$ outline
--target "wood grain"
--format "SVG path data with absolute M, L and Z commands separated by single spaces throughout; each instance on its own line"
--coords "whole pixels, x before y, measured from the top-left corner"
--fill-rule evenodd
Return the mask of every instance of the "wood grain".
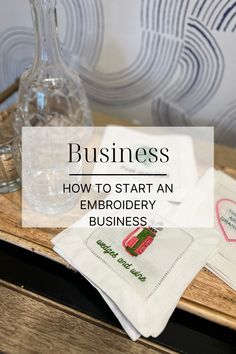
M 16 80 L 12 85 L 2 92 L 0 94 L 0 104 L 2 103 L 14 93 L 18 90 L 19 86 L 19 79 L 16 79 Z
M 236 330 L 236 293 L 221 280 L 207 270 L 203 269 L 190 285 L 180 300 L 178 307 L 197 315 L 207 319 L 234 329 Z M 0 239 L 4 240 L 42 255 L 70 267 L 65 261 L 56 254 L 52 249 L 51 239 L 61 230 L 57 229 L 34 229 L 26 228 L 22 229 L 21 224 L 21 192 L 12 193 L 0 196 Z M 236 178 L 236 150 L 226 147 L 216 146 L 215 153 L 215 166 L 235 178 Z M 96 113 L 95 116 L 96 125 L 119 124 L 128 125 L 128 121 L 108 117 L 101 113 Z
M 0 282 L 0 351 L 13 354 L 16 353 L 52 353 L 103 354 L 108 353 L 109 347 L 109 354 L 118 354 L 122 353 L 137 354 L 174 354 L 174 351 L 165 349 L 155 344 L 142 339 L 134 343 L 120 330 L 112 326 L 105 324 L 88 316 L 34 294 L 30 292 L 2 281 Z

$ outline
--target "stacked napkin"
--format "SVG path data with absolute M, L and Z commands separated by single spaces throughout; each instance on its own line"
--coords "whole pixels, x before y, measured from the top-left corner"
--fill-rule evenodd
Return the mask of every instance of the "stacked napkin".
M 220 237 L 220 244 L 218 253 L 207 262 L 207 268 L 219 277 L 236 291 L 236 181 L 227 175 L 221 172 L 215 172 L 215 229 L 218 230 Z
M 125 228 L 90 229 L 86 228 L 82 229 L 76 224 L 61 233 L 53 239 L 54 250 L 64 258 L 88 280 L 98 291 L 112 310 L 132 340 L 136 340 L 140 335 L 157 337 L 165 327 L 181 296 L 189 284 L 204 265 L 229 285 L 236 290 L 236 181 L 221 172 L 215 172 L 214 228 L 196 229 L 167 228 L 161 229 L 139 228 L 135 229 Z M 196 185 L 188 196 L 174 212 L 177 217 L 186 214 L 193 222 L 197 215 L 205 215 L 209 206 L 208 202 L 210 195 L 199 193 L 201 187 L 210 175 L 208 172 Z
M 213 228 L 217 231 L 219 240 L 219 251 L 207 261 L 206 267 L 236 291 L 236 181 L 227 175 L 219 171 L 215 171 L 214 186 L 214 213 Z M 182 215 L 187 215 L 188 219 L 191 219 L 193 225 L 194 224 L 203 219 L 203 215 L 209 215 L 209 211 L 210 205 L 209 201 L 211 198 L 211 191 L 204 189 L 205 193 L 202 193 L 204 185 L 208 186 L 209 179 L 211 176 L 211 171 L 208 171 L 196 185 L 177 209 L 175 218 L 179 220 Z
M 181 296 L 189 284 L 213 254 L 217 252 L 218 239 L 215 230 L 204 230 L 200 233 L 196 230 L 166 229 L 134 228 L 80 229 L 74 225 L 63 232 L 53 239 L 54 250 L 64 258 L 88 280 L 100 293 L 131 338 L 135 341 L 141 334 L 145 337 L 151 336 L 156 337 L 163 331 Z

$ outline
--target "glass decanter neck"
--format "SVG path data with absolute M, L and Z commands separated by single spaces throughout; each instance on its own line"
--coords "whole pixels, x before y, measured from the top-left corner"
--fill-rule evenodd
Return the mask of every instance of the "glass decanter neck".
M 32 8 L 32 14 L 35 31 L 36 45 L 36 50 L 34 64 L 33 66 L 36 67 L 40 65 L 52 65 L 58 63 L 62 63 L 62 60 L 59 42 L 59 38 L 57 24 L 56 0 L 30 0 Z

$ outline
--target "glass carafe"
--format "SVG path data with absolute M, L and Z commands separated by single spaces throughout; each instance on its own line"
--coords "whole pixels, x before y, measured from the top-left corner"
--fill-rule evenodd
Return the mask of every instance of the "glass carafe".
M 15 126 L 18 131 L 24 126 L 92 126 L 92 121 L 91 114 L 84 89 L 78 74 L 69 69 L 64 62 L 61 55 L 57 25 L 56 6 L 56 0 L 30 0 L 35 31 L 36 45 L 35 58 L 32 67 L 25 72 L 21 78 L 17 108 L 15 119 Z

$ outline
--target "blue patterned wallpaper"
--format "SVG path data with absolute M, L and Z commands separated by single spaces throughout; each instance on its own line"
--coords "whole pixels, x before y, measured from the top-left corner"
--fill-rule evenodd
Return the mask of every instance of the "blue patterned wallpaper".
M 216 142 L 236 147 L 236 1 L 226 0 L 58 0 L 59 20 L 62 44 L 66 60 L 79 72 L 84 81 L 87 92 L 95 108 L 113 115 L 138 120 L 148 125 L 215 125 Z M 34 39 L 30 17 L 30 11 L 27 0 L 11 0 L 1 5 L 0 19 L 4 15 L 4 24 L 0 24 L 0 91 L 8 86 L 32 61 L 34 50 Z M 11 14 L 12 4 L 15 4 Z

